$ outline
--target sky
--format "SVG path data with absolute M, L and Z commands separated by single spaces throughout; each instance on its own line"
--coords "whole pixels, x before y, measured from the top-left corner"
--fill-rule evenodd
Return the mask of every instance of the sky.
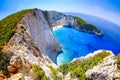
M 100 17 L 104 19 L 108 20 L 118 25 L 120 25 L 120 0 L 0 0 L 0 20 L 12 13 L 22 10 L 22 9 L 37 8 L 44 10 L 52 10 L 62 12 L 74 12 L 87 14 Z

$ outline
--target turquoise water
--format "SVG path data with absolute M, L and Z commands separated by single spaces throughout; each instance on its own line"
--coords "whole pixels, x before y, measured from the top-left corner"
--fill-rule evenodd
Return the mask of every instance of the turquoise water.
M 81 14 L 77 14 L 69 13 L 69 15 L 74 15 L 82 18 L 89 23 L 93 24 L 99 28 L 99 29 L 103 31 L 104 35 L 105 36 L 101 37 L 95 35 L 82 32 L 80 32 L 74 29 L 70 28 L 65 28 L 63 27 L 54 31 L 54 34 L 59 43 L 61 44 L 63 52 L 62 52 L 57 56 L 56 61 L 57 64 L 60 65 L 64 63 L 69 62 L 75 58 L 76 58 L 87 55 L 87 54 L 95 51 L 96 50 L 102 49 L 109 50 L 113 51 L 116 55 L 119 53 L 120 53 L 120 26 L 119 26 L 115 24 L 100 18 L 88 15 Z
M 102 37 L 95 35 L 82 32 L 80 32 L 74 29 L 70 28 L 65 28 L 63 27 L 54 31 L 54 34 L 56 38 L 62 47 L 62 51 L 64 52 L 61 52 L 58 56 L 56 60 L 57 64 L 60 65 L 64 63 L 69 62 L 75 58 L 87 55 L 87 54 L 96 50 L 103 49 L 112 50 L 115 54 L 116 52 L 116 54 L 120 52 L 120 46 L 117 42 L 119 41 L 114 41 L 116 40 L 112 37 L 108 35 L 104 34 L 104 37 Z M 116 38 L 117 40 L 117 37 Z

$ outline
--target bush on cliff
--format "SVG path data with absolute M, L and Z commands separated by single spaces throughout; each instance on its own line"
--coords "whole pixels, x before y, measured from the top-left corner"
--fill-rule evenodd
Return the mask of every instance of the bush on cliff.
M 115 57 L 117 60 L 117 67 L 120 71 L 120 53 Z
M 101 33 L 101 31 L 95 26 L 91 24 L 89 24 L 82 19 L 78 17 L 74 16 L 73 16 L 76 21 L 77 21 L 79 28 L 86 31 L 90 33 L 94 32 Z
M 105 57 L 108 57 L 106 56 L 110 55 L 110 53 L 106 51 L 103 51 L 94 56 L 88 59 L 83 59 L 82 61 L 76 60 L 70 63 L 62 64 L 64 65 L 59 66 L 58 70 L 65 75 L 66 74 L 69 72 L 70 72 L 71 76 L 74 77 L 78 78 L 80 80 L 91 80 L 87 78 L 86 77 L 85 72 L 89 69 L 93 68 L 95 66 L 99 64 L 97 63 L 101 63 Z
M 32 67 L 33 74 L 37 75 L 36 76 L 35 80 L 47 80 L 47 79 L 44 72 L 40 66 L 36 64 L 33 64 Z M 33 77 L 35 77 L 34 75 Z
M 29 9 L 27 10 L 23 10 L 10 15 L 5 18 L 1 20 L 0 21 L 0 46 L 2 46 L 8 42 L 10 38 L 14 35 L 15 32 L 17 27 L 16 28 L 17 25 L 20 21 L 26 14 L 27 13 L 33 9 Z
M 8 71 L 7 67 L 9 64 L 9 58 L 7 54 L 2 52 L 0 52 L 0 73 L 5 74 L 3 75 L 8 75 L 9 74 Z
M 62 78 L 59 74 L 59 73 L 58 69 L 51 66 L 47 66 L 50 68 L 51 72 L 51 76 L 53 79 L 54 80 L 62 80 Z

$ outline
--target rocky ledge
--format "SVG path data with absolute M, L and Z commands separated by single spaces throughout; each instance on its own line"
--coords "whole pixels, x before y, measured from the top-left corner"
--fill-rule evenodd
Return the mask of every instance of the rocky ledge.
M 44 80 L 57 80 L 52 77 L 54 75 L 50 75 L 54 72 L 63 73 L 58 70 L 60 69 L 53 69 L 56 68 L 58 67 L 52 62 L 55 62 L 56 56 L 57 56 L 59 51 L 61 51 L 61 47 L 60 45 L 55 38 L 52 31 L 52 26 L 62 25 L 70 28 L 71 27 L 78 30 L 83 31 L 94 34 L 101 35 L 102 35 L 102 32 L 93 28 L 89 29 L 85 28 L 82 28 L 85 25 L 87 25 L 87 23 L 83 21 L 79 25 L 79 20 L 77 20 L 78 18 L 71 16 L 67 16 L 61 13 L 55 12 L 54 13 L 53 17 L 49 16 L 53 13 L 48 12 L 50 11 L 45 11 L 47 12 L 38 9 L 34 9 L 29 11 L 25 14 L 20 12 L 19 16 L 22 15 L 24 15 L 24 17 L 20 18 L 20 22 L 19 20 L 15 25 L 13 21 L 17 21 L 13 19 L 18 19 L 19 17 L 14 15 L 18 14 L 18 13 L 8 16 L 6 19 L 2 20 L 1 19 L 0 28 L 1 34 L 0 38 L 4 40 L 0 40 L 0 52 L 5 52 L 9 54 L 11 53 L 12 55 L 9 65 L 7 65 L 7 68 L 10 74 L 10 78 L 7 80 L 21 80 L 19 79 L 28 80 L 34 80 L 38 78 L 36 77 L 44 78 Z M 117 65 L 112 52 L 111 53 L 110 51 L 111 55 L 105 58 L 103 62 L 90 69 L 86 71 L 86 75 L 88 78 L 92 78 L 94 80 L 101 80 L 114 79 L 119 78 L 120 74 L 118 69 L 117 71 Z M 61 75 L 62 78 L 60 79 L 67 80 L 74 80 L 70 77 L 72 76 L 68 74 L 66 77 L 63 75 Z M 87 57 L 88 56 L 76 60 L 90 59 L 89 58 L 93 56 L 94 56 L 99 52 L 94 52 L 96 53 L 91 54 Z M 0 79 L 6 78 L 5 76 L 0 74 Z M 9 25 L 5 25 L 7 21 L 11 21 L 9 24 Z M 50 66 L 55 67 L 53 68 L 49 68 Z M 10 29 L 8 26 L 10 26 L 12 27 Z M 9 31 L 13 30 L 12 33 Z M 4 35 L 7 33 L 7 34 L 5 37 Z M 45 75 L 46 75 L 46 77 L 42 76 Z M 81 25 L 82 27 L 78 27 Z M 3 31 L 7 29 L 7 31 Z M 36 69 L 37 67 L 37 70 L 33 70 Z M 12 18 L 12 19 L 9 18 L 13 17 Z M 10 25 L 12 24 L 13 24 L 12 26 Z M 78 64 L 80 62 L 79 60 Z M 5 38 L 8 37 L 7 39 Z
M 119 80 L 120 78 L 120 72 L 117 67 L 117 60 L 115 58 L 114 52 L 113 54 L 110 50 L 109 52 L 111 53 L 108 57 L 104 58 L 103 62 L 99 64 L 98 65 L 93 67 L 93 68 L 86 71 L 86 76 L 91 79 L 94 80 Z

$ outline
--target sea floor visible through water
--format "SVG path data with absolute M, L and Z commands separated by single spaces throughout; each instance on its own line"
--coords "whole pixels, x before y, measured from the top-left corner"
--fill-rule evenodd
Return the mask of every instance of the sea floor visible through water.
M 120 52 L 120 44 L 116 43 L 119 41 L 114 41 L 118 39 L 117 38 L 116 36 L 116 39 L 115 39 L 110 36 L 106 34 L 105 33 L 103 37 L 92 34 L 87 33 L 83 32 L 80 32 L 72 28 L 68 28 L 62 27 L 53 31 L 56 38 L 62 47 L 62 51 L 64 52 L 59 53 L 59 54 L 56 59 L 56 64 L 58 65 L 62 65 L 60 64 L 66 63 L 71 61 L 75 58 L 76 58 L 80 57 L 85 56 L 90 53 L 94 52 L 94 51 L 102 49 L 103 50 L 110 50 L 114 52 L 116 54 Z

